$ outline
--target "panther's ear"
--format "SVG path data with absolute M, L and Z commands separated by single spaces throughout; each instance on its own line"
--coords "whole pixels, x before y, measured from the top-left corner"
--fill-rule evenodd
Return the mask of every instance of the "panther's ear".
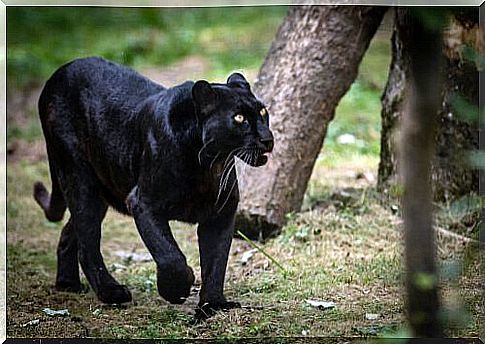
M 199 80 L 193 85 L 192 90 L 192 97 L 194 101 L 199 113 L 206 115 L 213 111 L 216 106 L 216 94 L 211 85 L 207 81 L 203 80 Z
M 234 84 L 240 87 L 250 90 L 250 86 L 248 82 L 242 74 L 238 73 L 234 73 L 230 75 L 227 80 L 227 84 Z

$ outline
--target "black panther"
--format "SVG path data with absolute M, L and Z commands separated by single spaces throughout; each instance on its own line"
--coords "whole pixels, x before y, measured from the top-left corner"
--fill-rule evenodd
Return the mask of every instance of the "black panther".
M 62 230 L 57 251 L 57 274 L 55 286 L 57 290 L 79 292 L 81 288 L 78 262 L 89 282 L 101 302 L 118 304 L 131 301 L 132 297 L 127 287 L 118 283 L 108 272 L 100 252 L 101 224 L 109 206 L 124 214 L 133 216 L 139 233 L 157 265 L 157 285 L 159 294 L 167 301 L 177 304 L 185 302 L 194 281 L 194 275 L 171 232 L 168 221 L 177 220 L 197 224 L 202 283 L 198 311 L 204 312 L 239 307 L 239 303 L 227 301 L 222 293 L 228 256 L 234 230 L 234 220 L 239 197 L 235 165 L 235 156 L 251 166 L 264 166 L 273 147 L 273 136 L 269 128 L 269 116 L 264 104 L 254 96 L 246 79 L 239 73 L 231 74 L 225 84 L 189 81 L 171 88 L 166 88 L 123 66 L 95 57 L 75 60 L 59 68 L 46 83 L 39 99 L 38 108 L 47 149 L 52 188 L 51 195 L 40 181 L 34 185 L 34 197 L 49 221 L 61 221 L 67 206 L 71 216 Z

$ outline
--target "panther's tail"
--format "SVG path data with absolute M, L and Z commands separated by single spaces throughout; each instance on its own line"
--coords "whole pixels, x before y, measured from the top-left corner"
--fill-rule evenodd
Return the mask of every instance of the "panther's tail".
M 56 222 L 62 220 L 64 213 L 66 209 L 66 203 L 64 199 L 63 195 L 58 182 L 57 176 L 51 167 L 52 190 L 52 194 L 49 193 L 43 183 L 39 181 L 34 184 L 33 193 L 34 198 L 43 210 L 47 219 L 52 222 Z

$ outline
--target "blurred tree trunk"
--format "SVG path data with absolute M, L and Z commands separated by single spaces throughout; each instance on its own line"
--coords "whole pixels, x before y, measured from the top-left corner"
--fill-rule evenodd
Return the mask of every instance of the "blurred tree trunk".
M 327 130 L 328 124 L 333 117 L 336 106 L 356 78 L 359 64 L 387 9 L 386 7 L 344 6 L 295 6 L 290 8 L 288 15 L 279 29 L 260 71 L 255 87 L 255 92 L 267 105 L 270 115 L 271 127 L 275 137 L 275 149 L 267 165 L 263 168 L 253 169 L 249 167 L 240 176 L 241 202 L 236 221 L 236 228 L 251 238 L 261 239 L 278 233 L 285 221 L 286 214 L 300 209 L 307 184 Z
M 464 160 L 466 151 L 478 149 L 478 121 L 468 121 L 463 119 L 463 112 L 468 111 L 466 103 L 478 105 L 478 71 L 475 63 L 466 57 L 467 51 L 462 49 L 466 46 L 478 48 L 478 9 L 474 9 L 455 11 L 454 16 L 444 35 L 444 47 L 443 52 L 445 57 L 444 72 L 445 77 L 439 112 L 439 122 L 435 136 L 436 142 L 436 150 L 433 160 L 432 175 L 435 200 L 443 201 L 456 198 L 473 191 L 477 191 L 478 185 L 478 171 L 468 168 Z M 408 46 L 403 41 L 403 37 L 408 35 L 409 27 L 404 19 L 408 10 L 400 8 L 396 10 L 396 15 L 394 31 L 392 39 L 392 60 L 387 84 L 382 99 L 382 114 L 381 153 L 378 175 L 378 184 L 382 190 L 395 182 L 397 168 L 395 130 L 403 111 L 404 102 L 410 81 L 409 58 Z
M 407 299 L 407 312 L 408 318 L 414 337 L 442 337 L 442 331 L 439 319 L 440 305 L 438 293 L 438 277 L 436 271 L 435 259 L 436 251 L 433 226 L 432 211 L 431 164 L 434 153 L 435 139 L 434 134 L 442 99 L 442 67 L 442 40 L 440 24 L 445 18 L 445 11 L 429 9 L 414 9 L 401 13 L 398 19 L 401 24 L 406 27 L 406 31 L 401 33 L 401 39 L 408 52 L 409 70 L 408 86 L 402 120 L 400 144 L 400 173 L 402 177 L 404 189 L 402 200 L 404 227 Z M 437 23 L 430 26 L 430 22 Z

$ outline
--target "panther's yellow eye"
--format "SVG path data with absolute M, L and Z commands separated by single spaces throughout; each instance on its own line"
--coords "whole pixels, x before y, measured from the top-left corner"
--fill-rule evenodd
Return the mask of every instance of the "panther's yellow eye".
M 243 115 L 239 114 L 238 114 L 234 116 L 234 120 L 238 123 L 243 123 L 245 119 Z
M 260 115 L 263 117 L 265 117 L 267 114 L 267 110 L 264 108 L 263 107 L 260 111 Z

